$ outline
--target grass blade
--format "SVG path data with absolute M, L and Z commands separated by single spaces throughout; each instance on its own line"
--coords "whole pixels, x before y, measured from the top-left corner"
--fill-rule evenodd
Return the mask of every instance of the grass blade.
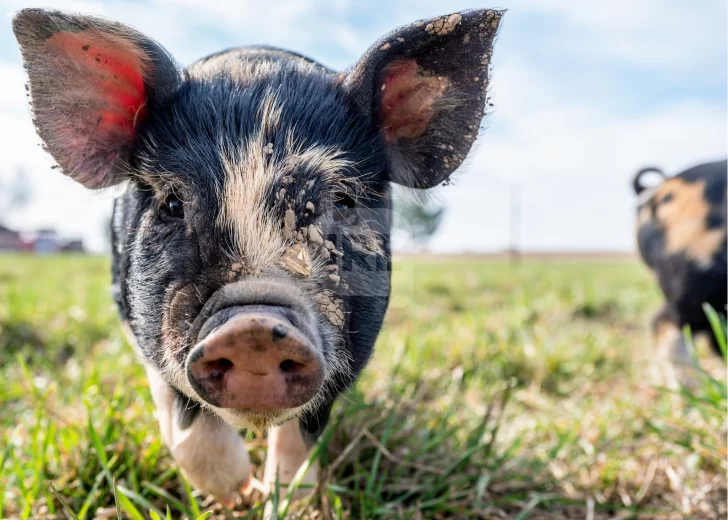
M 150 491 L 156 495 L 162 498 L 166 501 L 168 505 L 171 504 L 175 507 L 186 514 L 191 518 L 194 517 L 191 511 L 190 511 L 184 503 L 174 497 L 166 491 L 158 486 L 152 483 L 147 481 L 143 481 L 141 486 Z
M 706 303 L 703 306 L 704 311 L 710 323 L 719 348 L 724 358 L 727 358 L 728 348 L 726 334 L 726 321 L 713 307 Z
M 121 513 L 120 505 L 117 494 L 117 490 L 115 482 L 112 479 L 112 489 L 117 516 L 117 520 L 122 520 Z
M 105 476 L 108 482 L 110 488 L 114 489 L 114 479 L 109 467 L 109 462 L 105 452 L 105 449 L 93 425 L 91 418 L 91 408 L 88 402 L 86 403 L 89 415 L 88 422 L 88 432 L 94 448 L 97 454 L 97 456 L 102 467 L 102 472 Z
M 196 500 L 193 495 L 192 489 L 187 481 L 184 476 L 180 474 L 180 478 L 182 481 L 185 491 L 185 492 L 189 505 L 190 518 L 196 518 L 200 516 L 200 510 Z
M 150 502 L 139 494 L 121 485 L 117 485 L 117 490 L 128 499 L 142 507 L 155 511 L 160 517 L 163 513 Z
M 48 483 L 54 495 L 58 499 L 66 513 L 70 516 L 72 520 L 79 520 L 78 516 L 76 515 L 65 500 L 60 494 L 55 487 L 52 482 L 49 481 Z
M 145 520 L 143 515 L 136 507 L 133 503 L 124 493 L 130 491 L 125 489 L 118 485 L 115 497 L 117 502 L 117 506 L 121 507 L 122 510 L 131 517 L 132 520 Z
M 335 425 L 330 425 L 322 434 L 312 450 L 307 460 L 298 470 L 289 484 L 286 496 L 279 510 L 279 518 L 282 519 L 286 516 L 295 491 L 299 488 L 304 477 L 311 466 L 321 455 L 330 441 L 339 424 L 338 420 Z M 279 488 L 278 474 L 276 480 L 276 488 Z
M 97 475 L 94 481 L 94 483 L 89 491 L 87 496 L 78 514 L 80 520 L 85 520 L 86 516 L 91 505 L 96 497 L 96 492 L 98 489 L 105 476 L 106 475 L 102 472 Z

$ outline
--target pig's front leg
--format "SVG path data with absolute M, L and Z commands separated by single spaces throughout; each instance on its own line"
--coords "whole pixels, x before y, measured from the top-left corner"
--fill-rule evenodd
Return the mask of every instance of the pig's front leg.
M 157 417 L 163 438 L 184 475 L 196 489 L 211 494 L 228 507 L 233 507 L 236 492 L 247 488 L 251 481 L 251 468 L 247 452 L 242 438 L 232 426 L 201 408 L 167 384 L 155 369 L 148 367 L 147 372 L 153 399 L 157 409 Z
M 296 418 L 270 430 L 268 436 L 268 449 L 265 467 L 264 480 L 271 493 L 275 493 L 276 474 L 280 485 L 280 493 L 283 498 L 287 492 L 287 486 L 293 479 L 300 467 L 308 460 L 313 444 L 312 439 L 303 435 L 300 423 L 300 419 Z M 299 487 L 294 494 L 294 499 L 300 499 L 312 493 L 312 488 L 318 481 L 318 463 L 316 460 L 308 470 L 301 481 L 301 485 L 306 487 Z M 266 511 L 266 517 L 270 517 L 270 506 Z

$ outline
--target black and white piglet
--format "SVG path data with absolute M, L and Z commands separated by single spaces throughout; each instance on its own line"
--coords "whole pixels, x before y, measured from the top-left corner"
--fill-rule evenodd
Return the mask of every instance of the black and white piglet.
M 370 356 L 387 307 L 390 289 L 390 183 L 423 190 L 443 183 L 464 160 L 477 136 L 485 108 L 492 46 L 503 13 L 492 10 L 466 11 L 417 22 L 386 35 L 348 72 L 336 72 L 298 54 L 270 47 L 246 47 L 213 54 L 182 69 L 160 45 L 125 25 L 51 10 L 25 9 L 12 22 L 27 70 L 34 123 L 45 147 L 65 174 L 92 190 L 123 184 L 126 192 L 116 201 L 113 220 L 113 290 L 124 322 L 145 363 L 163 437 L 182 470 L 196 487 L 228 503 L 251 479 L 250 464 L 239 428 L 271 429 L 265 480 L 289 482 L 325 425 L 334 399 L 356 379 Z M 315 467 L 304 481 L 316 481 Z

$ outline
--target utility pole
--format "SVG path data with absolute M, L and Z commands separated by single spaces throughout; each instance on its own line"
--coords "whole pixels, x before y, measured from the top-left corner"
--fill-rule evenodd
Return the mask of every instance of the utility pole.
M 521 205 L 521 200 L 520 185 L 516 182 L 511 183 L 510 204 L 510 242 L 509 257 L 511 264 L 516 264 L 520 262 L 521 258 L 521 253 L 519 245 L 520 239 Z

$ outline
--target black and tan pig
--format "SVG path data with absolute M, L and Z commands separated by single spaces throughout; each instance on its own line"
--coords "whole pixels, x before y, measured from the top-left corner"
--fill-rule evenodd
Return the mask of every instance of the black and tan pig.
M 690 362 L 682 330 L 687 325 L 693 333 L 706 335 L 714 351 L 720 355 L 720 349 L 704 308 L 705 303 L 725 317 L 728 290 L 726 246 L 726 195 L 727 161 L 720 161 L 696 166 L 669 178 L 658 168 L 646 168 L 638 172 L 633 181 L 634 190 L 638 197 L 637 222 L 637 242 L 642 259 L 655 274 L 666 302 L 653 319 L 653 333 L 660 350 L 681 366 Z M 645 185 L 647 176 L 658 174 L 660 182 L 649 187 Z

